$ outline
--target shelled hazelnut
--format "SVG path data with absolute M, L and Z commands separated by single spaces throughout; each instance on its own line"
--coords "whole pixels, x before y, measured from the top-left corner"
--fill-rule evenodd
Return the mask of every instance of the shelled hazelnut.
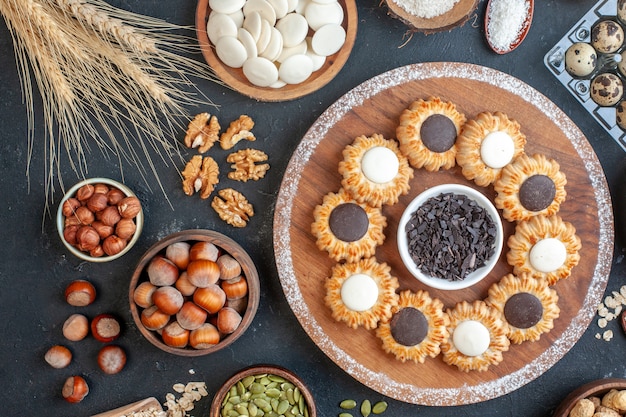
M 74 195 L 66 199 L 62 204 L 60 211 L 63 217 L 63 238 L 65 242 L 93 258 L 113 256 L 125 250 L 129 242 L 137 232 L 137 217 L 142 209 L 140 201 L 136 196 L 129 196 L 116 187 L 101 183 L 81 185 Z
M 246 308 L 248 292 L 247 281 L 242 267 L 235 258 L 213 243 L 202 241 L 180 241 L 169 244 L 148 260 L 142 275 L 145 280 L 139 282 L 132 292 L 132 299 L 137 307 L 141 323 L 146 329 L 155 333 L 166 346 L 180 348 L 205 349 L 218 343 L 238 328 L 242 321 L 242 315 Z M 228 300 L 238 300 L 236 309 L 226 305 Z

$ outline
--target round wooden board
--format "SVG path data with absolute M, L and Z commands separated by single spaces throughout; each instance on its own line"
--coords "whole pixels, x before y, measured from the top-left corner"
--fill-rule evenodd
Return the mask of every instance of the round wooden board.
M 267 102 L 276 102 L 293 100 L 305 96 L 318 90 L 323 87 L 333 79 L 343 67 L 350 55 L 356 39 L 358 20 L 358 14 L 355 0 L 338 0 L 344 12 L 344 18 L 342 25 L 346 31 L 346 39 L 341 49 L 334 54 L 327 57 L 323 66 L 312 74 L 308 79 L 299 84 L 288 84 L 281 88 L 259 87 L 251 84 L 243 73 L 242 68 L 233 68 L 223 64 L 217 55 L 207 33 L 207 24 L 210 13 L 209 0 L 199 0 L 197 5 L 195 23 L 198 41 L 204 57 L 215 73 L 226 85 L 244 95 L 257 100 Z
M 397 1 L 391 0 L 386 0 L 385 3 L 389 10 L 390 15 L 398 19 L 415 31 L 429 34 L 453 29 L 466 23 L 479 5 L 477 0 L 460 0 L 448 11 L 440 15 L 429 18 L 424 18 L 413 15 L 407 12 Z
M 533 380 L 555 364 L 579 339 L 593 318 L 608 281 L 613 249 L 613 222 L 610 195 L 602 169 L 593 150 L 582 133 L 567 116 L 543 95 L 517 79 L 493 69 L 462 63 L 426 63 L 398 68 L 371 79 L 346 94 L 323 113 L 305 135 L 288 165 L 277 200 L 274 223 L 275 254 L 280 281 L 288 302 L 304 329 L 318 346 L 339 366 L 362 383 L 384 395 L 415 404 L 446 406 L 474 403 L 498 397 L 514 390 Z M 387 138 L 394 138 L 400 113 L 415 99 L 437 96 L 452 102 L 470 119 L 482 111 L 501 111 L 519 121 L 528 139 L 527 153 L 542 153 L 558 161 L 568 180 L 568 196 L 559 213 L 563 219 L 574 224 L 582 241 L 582 259 L 569 278 L 554 284 L 560 298 L 560 317 L 555 321 L 553 330 L 536 342 L 512 346 L 504 355 L 503 362 L 487 371 L 465 373 L 444 363 L 441 357 L 427 358 L 424 364 L 403 363 L 383 351 L 374 331 L 361 329 L 354 330 L 332 319 L 330 311 L 324 304 L 324 282 L 334 263 L 325 252 L 318 250 L 310 230 L 314 207 L 321 202 L 324 195 L 339 190 L 341 178 L 337 170 L 343 148 L 360 135 L 382 134 Z M 458 167 L 451 170 L 432 173 L 416 169 L 409 194 L 401 198 L 399 204 L 384 207 L 383 213 L 387 218 L 386 241 L 376 252 L 377 259 L 388 263 L 403 289 L 427 289 L 432 296 L 440 298 L 448 308 L 463 300 L 485 299 L 488 286 L 512 271 L 506 262 L 506 249 L 492 274 L 476 286 L 460 291 L 444 292 L 424 287 L 408 274 L 399 257 L 395 243 L 397 223 L 406 204 L 422 190 L 437 184 L 453 181 L 480 189 L 493 200 L 493 189 L 478 187 L 463 178 Z M 515 226 L 505 221 L 505 236 L 511 235 Z

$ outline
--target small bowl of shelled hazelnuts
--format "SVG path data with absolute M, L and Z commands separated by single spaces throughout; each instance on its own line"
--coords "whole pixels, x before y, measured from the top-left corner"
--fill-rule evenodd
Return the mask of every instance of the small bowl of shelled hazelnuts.
M 131 313 L 136 325 L 144 337 L 155 346 L 169 353 L 184 356 L 198 356 L 210 354 L 226 347 L 239 338 L 251 324 L 259 305 L 260 287 L 257 269 L 247 252 L 236 242 L 223 234 L 210 230 L 195 229 L 174 233 L 154 244 L 141 258 L 131 278 L 129 289 L 129 298 Z
M 105 178 L 90 178 L 76 184 L 67 191 L 59 205 L 56 218 L 58 232 L 63 243 L 70 252 L 81 259 L 92 262 L 104 262 L 111 261 L 120 257 L 129 251 L 138 239 L 142 231 L 144 218 L 141 202 L 131 189 L 116 181 Z

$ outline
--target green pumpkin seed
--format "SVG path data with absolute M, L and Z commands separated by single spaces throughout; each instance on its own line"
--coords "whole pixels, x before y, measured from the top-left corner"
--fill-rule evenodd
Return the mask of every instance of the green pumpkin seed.
M 271 374 L 267 377 L 272 381 L 276 382 L 281 383 L 285 382 L 285 379 L 282 377 L 277 375 Z
M 281 393 L 281 392 L 279 389 L 275 388 L 267 388 L 265 392 L 266 395 L 272 398 L 276 398 L 280 397 Z
M 242 379 L 242 381 L 241 381 L 244 386 L 244 387 L 248 388 L 255 380 L 255 376 L 253 374 Z
M 262 384 L 258 382 L 255 382 L 249 386 L 249 390 L 254 394 L 257 394 L 265 392 L 265 386 Z
M 239 396 L 235 395 L 229 398 L 228 402 L 232 404 L 239 404 L 241 402 L 241 398 Z
M 388 405 L 385 401 L 379 401 L 373 406 L 372 411 L 375 414 L 382 414 L 387 409 Z
M 290 388 L 286 390 L 286 396 L 290 404 L 296 404 L 296 402 L 294 396 L 294 390 L 291 388 Z
M 269 402 L 261 398 L 254 399 L 254 404 L 265 412 L 267 413 L 272 410 L 272 408 Z
M 235 410 L 231 410 L 227 413 L 228 417 L 239 417 L 239 413 Z
M 371 414 L 372 408 L 370 400 L 367 399 L 363 401 L 360 408 L 361 413 L 363 417 L 367 417 Z
M 352 414 L 351 414 L 347 412 L 343 412 L 339 414 L 338 417 L 353 417 Z
M 241 396 L 245 393 L 246 390 L 242 382 L 240 381 L 239 380 L 236 384 L 236 390 L 238 395 Z
M 283 414 L 288 410 L 290 405 L 288 401 L 286 400 L 282 400 L 278 405 L 276 411 L 279 415 L 282 414 Z
M 248 409 L 247 404 L 242 403 L 235 405 L 234 409 L 242 416 L 249 416 L 249 412 Z
M 351 399 L 345 399 L 347 400 L 343 400 L 340 404 L 340 408 L 345 409 L 352 409 L 356 407 L 356 401 Z
M 248 405 L 248 409 L 249 415 L 251 417 L 256 417 L 258 413 L 258 408 L 254 402 L 250 402 Z

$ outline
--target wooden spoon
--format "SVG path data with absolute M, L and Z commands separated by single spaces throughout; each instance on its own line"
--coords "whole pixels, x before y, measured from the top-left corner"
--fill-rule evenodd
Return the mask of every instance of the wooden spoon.
M 520 45 L 526 36 L 530 28 L 533 16 L 534 6 L 534 0 L 525 0 L 528 5 L 527 13 L 515 39 L 510 44 L 503 48 L 502 45 L 496 45 L 494 41 L 494 35 L 490 31 L 490 25 L 493 19 L 492 12 L 493 4 L 499 1 L 506 1 L 504 0 L 489 0 L 487 4 L 485 16 L 485 23 L 484 23 L 487 42 L 493 51 L 499 54 L 504 54 L 512 51 Z M 506 28 L 506 30 L 515 30 L 515 28 Z
M 134 403 L 112 410 L 92 416 L 93 417 L 117 417 L 125 415 L 132 412 L 137 412 L 142 410 L 146 410 L 152 408 L 157 410 L 162 411 L 163 409 L 161 405 L 157 399 L 153 397 L 149 397 Z

